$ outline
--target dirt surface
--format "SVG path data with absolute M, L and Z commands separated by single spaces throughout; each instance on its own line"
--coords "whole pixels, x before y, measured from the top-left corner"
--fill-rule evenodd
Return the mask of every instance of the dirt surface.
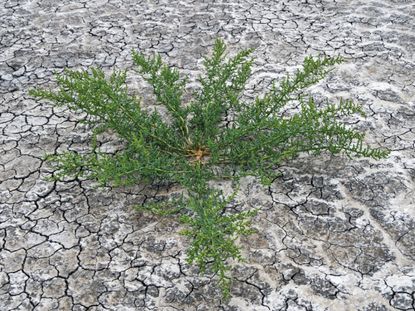
M 3 0 L 0 4 L 0 260 L 0 310 L 225 310 L 286 311 L 357 310 L 362 311 L 415 310 L 415 18 L 415 2 L 407 0 L 267 1 L 166 1 L 115 0 L 103 1 Z M 31 99 L 26 93 L 32 86 L 53 85 L 52 73 L 65 67 L 82 68 L 92 65 L 108 68 L 114 67 L 132 70 L 131 49 L 159 52 L 175 66 L 194 77 L 201 65 L 201 56 L 207 54 L 217 36 L 224 38 L 234 53 L 238 48 L 254 47 L 257 60 L 247 96 L 268 89 L 272 79 L 295 69 L 306 55 L 328 54 L 345 56 L 348 61 L 339 67 L 323 82 L 311 90 L 319 98 L 351 98 L 363 105 L 368 118 L 348 120 L 367 132 L 367 142 L 375 146 L 384 145 L 392 150 L 390 159 L 380 161 L 324 156 L 319 157 L 303 156 L 279 169 L 284 174 L 268 188 L 261 187 L 252 177 L 244 180 L 238 201 L 241 208 L 261 207 L 261 211 L 255 219 L 256 234 L 239 242 L 247 259 L 246 263 L 234 265 L 233 298 L 228 302 L 222 301 L 211 277 L 199 276 L 197 270 L 185 263 L 186 240 L 176 232 L 180 228 L 174 221 L 142 215 L 132 210 L 132 206 L 152 196 L 165 194 L 161 188 L 137 186 L 133 189 L 96 189 L 90 181 L 49 182 L 45 180 L 53 168 L 43 161 L 43 154 L 67 150 L 86 150 L 89 131 L 79 122 L 80 118 L 64 109 Z M 133 73 L 130 77 L 133 91 L 144 94 L 145 101 L 149 90 Z M 112 148 L 111 139 L 105 145 Z

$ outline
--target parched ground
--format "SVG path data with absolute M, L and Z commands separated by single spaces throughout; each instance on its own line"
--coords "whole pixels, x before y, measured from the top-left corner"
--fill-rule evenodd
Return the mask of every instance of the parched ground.
M 331 0 L 240 1 L 98 0 L 81 1 L 29 0 L 2 0 L 0 7 L 0 310 L 224 310 L 355 311 L 415 310 L 415 2 L 408 0 Z M 152 217 L 135 212 L 131 207 L 151 196 L 165 194 L 160 188 L 139 186 L 133 189 L 97 189 L 88 181 L 51 182 L 46 180 L 52 168 L 43 161 L 44 154 L 68 149 L 85 150 L 89 131 L 79 123 L 79 117 L 28 96 L 27 91 L 33 86 L 53 85 L 52 73 L 65 67 L 84 68 L 91 65 L 132 69 L 130 49 L 159 52 L 174 65 L 191 74 L 197 74 L 201 56 L 207 54 L 217 36 L 226 39 L 232 53 L 239 48 L 255 47 L 257 60 L 250 91 L 266 90 L 272 78 L 282 76 L 301 62 L 305 55 L 325 53 L 344 55 L 349 60 L 311 91 L 318 97 L 351 98 L 362 104 L 368 117 L 349 121 L 367 132 L 367 141 L 375 146 L 384 145 L 392 150 L 390 159 L 380 161 L 324 156 L 317 158 L 304 156 L 280 168 L 283 175 L 268 188 L 260 187 L 254 178 L 245 178 L 238 201 L 243 208 L 260 207 L 261 211 L 255 219 L 256 234 L 240 241 L 247 263 L 233 265 L 235 279 L 230 302 L 222 302 L 211 276 L 199 276 L 196 268 L 186 265 L 185 258 L 186 240 L 178 234 L 178 224 L 171 220 Z M 150 91 L 132 74 L 133 90 L 146 94 Z

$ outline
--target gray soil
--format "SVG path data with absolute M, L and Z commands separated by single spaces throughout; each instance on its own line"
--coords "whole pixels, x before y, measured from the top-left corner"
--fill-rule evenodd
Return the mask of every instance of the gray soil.
M 286 311 L 357 310 L 364 311 L 415 310 L 415 21 L 415 2 L 408 0 L 332 0 L 241 1 L 95 0 L 86 1 L 22 0 L 2 0 L 0 7 L 0 310 L 227 310 Z M 367 142 L 375 146 L 384 146 L 393 150 L 389 159 L 378 161 L 324 155 L 317 157 L 304 155 L 280 168 L 283 175 L 268 188 L 261 187 L 253 177 L 244 179 L 238 201 L 240 208 L 260 207 L 261 211 L 253 221 L 258 233 L 239 241 L 246 259 L 246 263 L 234 263 L 232 298 L 228 303 L 222 301 L 211 275 L 199 275 L 195 267 L 187 265 L 185 250 L 189 242 L 177 233 L 181 226 L 172 220 L 153 217 L 135 212 L 131 207 L 150 197 L 169 193 L 164 188 L 138 186 L 128 189 L 96 189 L 91 181 L 50 182 L 44 179 L 53 171 L 42 155 L 69 149 L 81 151 L 87 149 L 89 130 L 79 122 L 80 116 L 29 97 L 26 93 L 31 87 L 53 85 L 53 72 L 65 68 L 85 68 L 91 65 L 132 69 L 130 50 L 159 52 L 175 66 L 194 77 L 199 72 L 202 56 L 210 51 L 214 38 L 223 37 L 233 53 L 240 48 L 254 47 L 256 59 L 254 74 L 246 96 L 266 90 L 273 78 L 278 78 L 295 69 L 306 55 L 328 54 L 345 56 L 348 60 L 310 91 L 318 98 L 351 98 L 363 105 L 368 117 L 347 120 L 356 127 L 367 132 Z M 130 77 L 132 91 L 145 95 L 144 101 L 152 102 L 148 87 L 134 73 Z M 107 149 L 114 148 L 112 140 L 103 143 Z

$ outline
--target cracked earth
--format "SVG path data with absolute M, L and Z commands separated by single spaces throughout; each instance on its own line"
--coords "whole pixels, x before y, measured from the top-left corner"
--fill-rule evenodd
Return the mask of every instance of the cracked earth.
M 87 1 L 19 0 L 2 0 L 0 6 L 0 290 L 0 310 L 227 310 L 290 311 L 355 310 L 364 311 L 415 310 L 415 31 L 415 2 L 410 0 L 342 0 L 242 1 L 94 0 Z M 268 188 L 261 187 L 253 177 L 244 179 L 237 208 L 261 207 L 253 223 L 258 233 L 240 241 L 247 262 L 234 264 L 232 298 L 228 303 L 222 301 L 211 275 L 199 276 L 197 269 L 185 263 L 186 240 L 178 234 L 179 225 L 172 220 L 137 213 L 130 207 L 152 197 L 168 195 L 168 190 L 152 186 L 123 189 L 97 189 L 91 181 L 71 180 L 63 182 L 48 181 L 52 168 L 42 160 L 45 153 L 87 149 L 89 131 L 79 122 L 81 118 L 64 109 L 31 99 L 26 93 L 31 87 L 53 85 L 53 72 L 65 68 L 85 68 L 91 65 L 132 69 L 130 49 L 159 52 L 173 65 L 192 76 L 197 75 L 201 57 L 208 52 L 217 36 L 224 38 L 232 50 L 254 46 L 256 59 L 254 73 L 247 96 L 268 88 L 271 80 L 295 69 L 306 55 L 324 53 L 344 56 L 348 62 L 339 66 L 327 79 L 311 90 L 316 97 L 350 98 L 362 104 L 367 114 L 367 119 L 348 120 L 355 126 L 367 132 L 367 142 L 375 146 L 381 145 L 392 149 L 390 158 L 380 161 L 324 156 L 319 157 L 303 156 L 279 168 L 283 175 Z M 150 89 L 133 75 L 130 80 L 135 90 L 146 98 Z M 105 144 L 107 148 L 114 148 L 109 139 Z

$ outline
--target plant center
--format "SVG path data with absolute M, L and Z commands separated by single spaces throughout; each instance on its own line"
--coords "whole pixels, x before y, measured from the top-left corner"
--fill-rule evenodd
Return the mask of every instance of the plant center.
M 188 155 L 190 156 L 191 160 L 191 162 L 202 162 L 204 158 L 210 155 L 210 152 L 208 148 L 204 147 L 196 147 L 196 148 L 188 150 Z

